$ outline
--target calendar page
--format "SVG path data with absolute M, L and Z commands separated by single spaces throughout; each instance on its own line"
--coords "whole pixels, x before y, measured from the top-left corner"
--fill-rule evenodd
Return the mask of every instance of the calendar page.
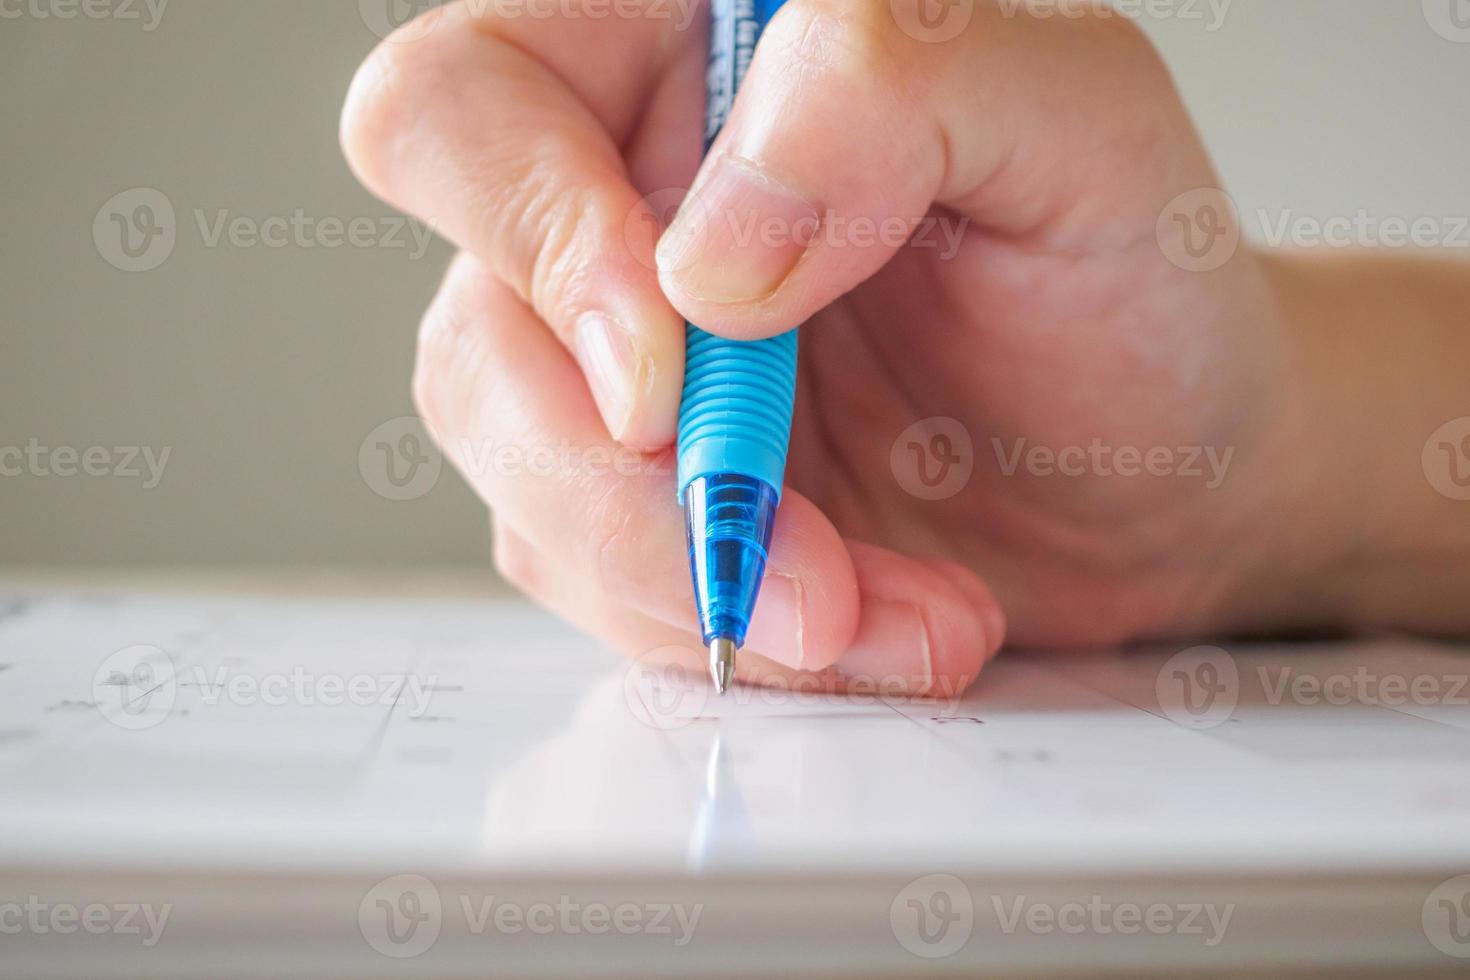
M 264 876 L 308 891 L 311 880 L 430 881 L 448 917 L 445 881 L 514 882 L 879 882 L 875 922 L 906 914 L 894 888 L 940 875 L 942 881 L 1301 881 L 1331 898 L 1334 875 L 1357 881 L 1369 904 L 1397 893 L 1382 882 L 1413 881 L 1405 908 L 1417 915 L 1421 890 L 1470 871 L 1470 656 L 1447 646 L 1390 638 L 1348 644 L 1180 646 L 1115 653 L 1005 653 L 963 697 L 926 699 L 738 687 L 720 698 L 700 675 L 617 657 L 520 601 L 410 601 L 15 592 L 0 603 L 0 879 L 11 890 L 142 876 Z M 967 892 L 973 915 L 1002 927 L 1029 907 Z M 950 906 L 924 885 L 917 911 L 938 915 Z M 376 907 L 349 889 L 344 923 Z M 413 922 L 409 888 L 382 907 Z M 885 924 L 884 946 L 906 955 Z

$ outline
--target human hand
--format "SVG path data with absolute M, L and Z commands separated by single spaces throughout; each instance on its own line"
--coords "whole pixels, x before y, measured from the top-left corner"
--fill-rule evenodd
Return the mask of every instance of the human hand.
M 723 136 L 700 167 L 705 41 L 702 16 L 651 0 L 638 17 L 496 16 L 494 5 L 450 3 L 381 45 L 355 80 L 342 123 L 347 158 L 370 190 L 427 221 L 463 249 L 425 319 L 414 390 L 429 427 L 493 510 L 496 556 L 503 574 L 539 601 L 633 655 L 672 646 L 702 664 L 670 455 L 682 382 L 684 317 L 713 332 L 752 340 L 804 324 L 796 421 L 785 497 L 742 675 L 776 683 L 808 674 L 833 687 L 861 679 L 920 693 L 963 689 L 1009 633 L 1015 643 L 1093 645 L 1250 625 L 1269 615 L 1264 594 L 1313 555 L 1283 556 L 1273 527 L 1297 512 L 1305 481 L 1277 465 L 1293 439 L 1293 344 L 1276 300 L 1271 266 L 1246 248 L 1208 273 L 1174 263 L 1165 206 L 1180 194 L 1220 183 L 1162 64 L 1144 37 L 1123 18 L 1039 19 L 983 1 L 959 36 L 935 42 L 903 17 L 904 0 L 792 0 L 769 27 Z M 954 418 L 975 444 L 973 478 L 947 500 L 920 499 L 889 463 L 895 440 L 916 421 Z M 1076 476 L 1047 471 L 1029 451 L 1168 449 L 1175 471 L 1122 476 L 1088 458 Z M 501 447 L 574 447 L 576 460 L 539 475 L 487 463 Z M 657 219 L 691 181 L 696 189 L 660 243 Z M 1178 471 L 1195 450 L 1199 476 Z

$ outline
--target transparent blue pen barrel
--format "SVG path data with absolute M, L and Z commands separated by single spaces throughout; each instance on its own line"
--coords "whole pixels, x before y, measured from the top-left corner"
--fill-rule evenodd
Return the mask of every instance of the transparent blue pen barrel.
M 743 647 L 765 569 L 779 497 L 773 488 L 761 480 L 730 474 L 697 478 L 685 491 L 685 507 L 692 576 L 705 644 L 724 637 Z

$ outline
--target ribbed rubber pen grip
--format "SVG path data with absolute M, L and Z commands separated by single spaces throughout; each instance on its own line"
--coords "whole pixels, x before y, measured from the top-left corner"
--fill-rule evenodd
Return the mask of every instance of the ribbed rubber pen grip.
M 681 501 L 687 488 L 697 478 L 719 474 L 736 474 L 762 480 L 779 495 L 783 485 L 795 394 L 798 344 L 797 330 L 761 341 L 735 341 L 719 338 L 692 325 L 687 326 L 686 380 L 679 424 L 679 493 Z

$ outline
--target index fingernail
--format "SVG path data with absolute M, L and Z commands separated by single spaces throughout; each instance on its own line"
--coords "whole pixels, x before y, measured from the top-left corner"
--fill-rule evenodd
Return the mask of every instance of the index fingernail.
M 591 312 L 579 318 L 574 326 L 573 347 L 607 427 L 614 438 L 622 438 L 634 409 L 638 394 L 647 389 L 652 372 L 652 363 L 631 332 L 601 313 Z

